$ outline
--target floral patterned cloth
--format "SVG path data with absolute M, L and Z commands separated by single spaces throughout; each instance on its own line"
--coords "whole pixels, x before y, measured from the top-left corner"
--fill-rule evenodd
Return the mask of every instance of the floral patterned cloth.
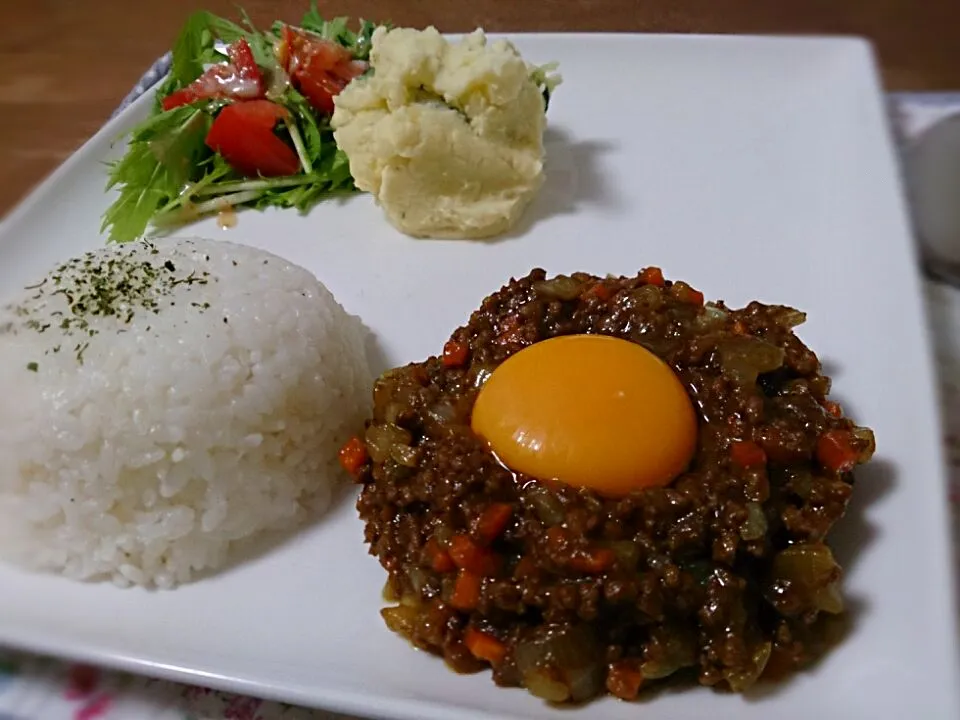
M 94 668 L 0 650 L 0 720 L 350 720 L 344 716 L 172 683 L 99 670 Z M 933 328 L 945 422 L 945 442 L 951 467 L 951 500 L 956 528 L 960 528 L 960 290 L 928 281 L 926 288 L 930 321 Z M 942 116 L 960 110 L 959 93 L 930 95 L 901 94 L 891 96 L 891 115 L 901 143 L 908 143 Z M 121 109 L 152 86 L 167 70 L 170 58 L 164 57 L 152 68 L 124 101 Z
M 220 693 L 201 688 L 102 671 L 86 665 L 65 664 L 55 660 L 0 652 L 0 720 L 349 720 L 344 716 L 262 701 L 257 699 Z

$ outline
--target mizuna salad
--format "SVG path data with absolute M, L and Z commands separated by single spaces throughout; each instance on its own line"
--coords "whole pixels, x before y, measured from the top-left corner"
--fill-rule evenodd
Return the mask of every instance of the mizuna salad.
M 108 188 L 119 188 L 119 196 L 103 215 L 103 228 L 112 242 L 125 242 L 143 236 L 150 225 L 162 230 L 237 206 L 297 208 L 303 212 L 328 194 L 354 190 L 346 156 L 338 149 L 329 126 L 334 98 L 350 81 L 366 72 L 374 23 L 361 22 L 358 32 L 348 29 L 346 17 L 325 22 L 313 5 L 298 27 L 278 22 L 267 31 L 257 30 L 245 15 L 241 25 L 203 11 L 191 15 L 173 47 L 171 72 L 158 90 L 152 115 L 129 133 L 127 153 L 110 168 Z

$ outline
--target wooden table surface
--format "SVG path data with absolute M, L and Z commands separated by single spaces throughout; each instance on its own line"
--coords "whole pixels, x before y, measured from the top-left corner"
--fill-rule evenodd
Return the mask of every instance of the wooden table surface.
M 171 0 L 141 3 L 128 0 L 0 0 L 0 215 L 4 214 L 32 187 L 97 130 L 151 62 L 168 49 L 187 13 L 202 7 L 231 17 L 237 4 L 244 6 L 257 24 L 279 19 L 296 20 L 307 6 L 306 0 Z M 741 33 L 831 33 L 863 35 L 875 42 L 889 90 L 939 90 L 960 88 L 960 2 L 953 0 L 645 0 L 325 0 L 320 6 L 325 15 L 347 14 L 415 26 L 433 24 L 445 31 L 465 31 L 480 26 L 493 31 L 532 30 L 651 31 Z

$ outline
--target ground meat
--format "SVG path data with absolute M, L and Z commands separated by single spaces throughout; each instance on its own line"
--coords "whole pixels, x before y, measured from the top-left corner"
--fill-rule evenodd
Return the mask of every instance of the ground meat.
M 763 675 L 780 676 L 812 660 L 828 646 L 835 619 L 844 609 L 838 589 L 840 572 L 824 538 L 843 513 L 852 492 L 852 467 L 869 459 L 875 447 L 871 431 L 854 425 L 826 396 L 830 385 L 816 356 L 792 332 L 805 316 L 792 308 L 755 303 L 732 311 L 721 302 L 704 304 L 702 295 L 686 283 L 664 281 L 659 269 L 649 268 L 632 278 L 599 278 L 581 273 L 549 279 L 538 269 L 485 299 L 466 325 L 453 332 L 442 355 L 387 372 L 375 383 L 373 416 L 362 439 L 354 441 L 350 469 L 364 486 L 357 505 L 371 551 L 389 573 L 387 593 L 400 604 L 382 611 L 388 626 L 421 648 L 442 655 L 454 669 L 466 672 L 491 666 L 498 685 L 523 686 L 550 702 L 582 701 L 606 692 L 633 700 L 643 687 L 680 673 L 741 692 Z M 533 343 L 561 334 L 602 333 L 638 343 L 668 362 L 685 385 L 699 414 L 698 446 L 689 469 L 670 484 L 611 500 L 543 478 L 522 476 L 505 469 L 470 428 L 471 407 L 484 381 L 504 359 Z

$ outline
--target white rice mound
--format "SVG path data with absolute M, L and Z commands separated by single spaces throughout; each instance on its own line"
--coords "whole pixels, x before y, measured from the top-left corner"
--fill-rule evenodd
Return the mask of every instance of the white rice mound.
M 0 558 L 31 569 L 58 572 L 71 578 L 167 588 L 190 580 L 196 572 L 222 567 L 232 544 L 268 530 L 291 528 L 328 509 L 335 486 L 345 479 L 337 464 L 337 450 L 366 417 L 372 380 L 364 349 L 365 329 L 311 273 L 274 255 L 233 243 L 196 239 L 171 239 L 103 248 L 62 264 L 0 308 Z

